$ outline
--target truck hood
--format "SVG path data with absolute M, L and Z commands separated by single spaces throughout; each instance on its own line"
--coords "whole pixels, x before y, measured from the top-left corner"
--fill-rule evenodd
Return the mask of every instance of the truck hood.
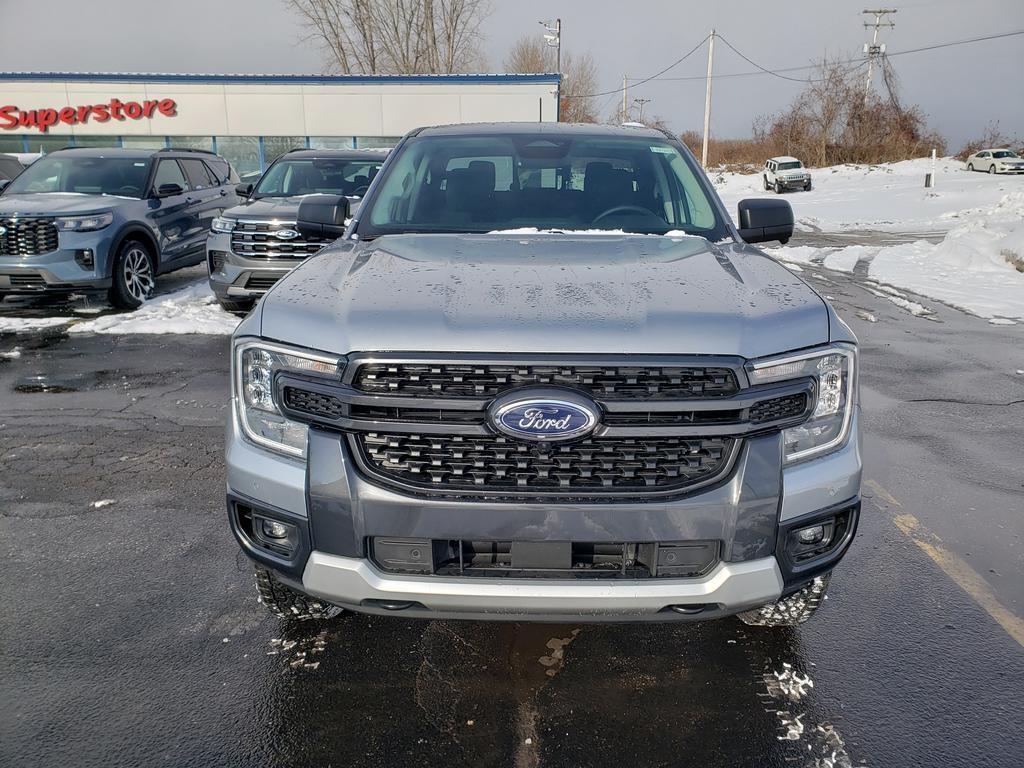
M 302 197 L 268 197 L 254 200 L 248 200 L 226 211 L 224 216 L 247 219 L 280 219 L 284 221 L 295 222 Z
M 781 265 L 758 251 L 734 244 L 715 245 L 696 237 L 541 234 L 494 234 L 486 235 L 402 235 L 381 237 L 369 243 L 345 242 L 310 259 L 275 286 L 262 301 L 261 335 L 269 339 L 335 353 L 386 351 L 741 355 L 752 358 L 828 342 L 829 314 L 822 297 Z
M 74 193 L 31 193 L 27 194 L 14 194 L 0 196 L 0 215 L 5 217 L 17 215 L 32 216 L 68 215 L 85 214 L 108 211 L 125 201 L 142 202 L 138 199 L 106 195 L 93 195 Z

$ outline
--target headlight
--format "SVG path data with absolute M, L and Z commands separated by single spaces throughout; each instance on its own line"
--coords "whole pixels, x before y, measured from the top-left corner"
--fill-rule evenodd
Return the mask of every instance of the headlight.
M 55 227 L 60 231 L 95 231 L 106 227 L 112 223 L 114 215 L 110 212 L 103 213 L 84 216 L 64 217 L 59 217 L 54 220 Z
M 285 418 L 277 407 L 274 382 L 277 371 L 311 372 L 336 376 L 343 370 L 344 358 L 317 354 L 270 343 L 255 341 L 244 341 L 237 345 L 234 352 L 233 393 L 241 426 L 246 437 L 253 442 L 275 451 L 300 458 L 306 458 L 307 425 Z
M 216 217 L 212 220 L 211 227 L 212 231 L 219 233 L 231 233 L 236 226 L 237 220 L 232 218 Z
M 816 383 L 816 401 L 814 410 L 807 422 L 783 431 L 785 459 L 788 464 L 823 455 L 843 446 L 849 434 L 853 411 L 857 398 L 857 349 L 850 345 L 835 345 L 811 352 L 754 362 L 747 368 L 751 384 L 761 384 L 808 377 L 814 378 Z

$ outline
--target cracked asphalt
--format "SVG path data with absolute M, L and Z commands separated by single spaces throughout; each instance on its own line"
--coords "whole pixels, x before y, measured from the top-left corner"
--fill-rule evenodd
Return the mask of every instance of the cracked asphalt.
M 833 577 L 829 600 L 813 621 L 796 630 L 758 630 L 730 620 L 686 625 L 552 625 L 427 622 L 347 615 L 337 620 L 287 628 L 257 605 L 250 572 L 227 528 L 224 510 L 223 426 L 228 393 L 228 339 L 190 336 L 68 337 L 55 330 L 0 338 L 0 353 L 19 347 L 21 357 L 0 359 L 0 765 L 8 766 L 539 766 L 1017 766 L 1024 751 L 1024 638 L 1013 635 L 1024 614 L 1024 373 L 1024 326 L 996 326 L 915 296 L 932 314 L 910 316 L 863 278 L 806 266 L 801 275 L 828 295 L 861 338 L 866 467 L 865 506 L 858 540 Z

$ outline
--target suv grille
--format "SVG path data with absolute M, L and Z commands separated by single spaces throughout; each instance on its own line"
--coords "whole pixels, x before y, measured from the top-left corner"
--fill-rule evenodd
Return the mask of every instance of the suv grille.
M 280 239 L 273 233 L 287 229 L 291 229 L 296 225 L 292 222 L 255 222 L 239 220 L 231 233 L 231 250 L 238 255 L 251 258 L 270 258 L 303 259 L 318 252 L 334 239 L 328 238 L 307 238 L 301 236 L 288 240 Z
M 721 437 L 681 438 L 593 438 L 560 445 L 522 443 L 503 436 L 476 436 L 361 433 L 352 438 L 365 468 L 384 479 L 421 488 L 465 490 L 556 493 L 569 495 L 593 492 L 605 494 L 682 490 L 715 478 L 727 468 L 735 440 Z
M 515 388 L 538 385 L 566 386 L 580 390 L 602 400 L 645 400 L 701 398 L 733 395 L 739 390 L 733 371 L 724 367 L 556 365 L 475 364 L 368 363 L 360 367 L 354 379 L 354 388 L 377 394 L 436 397 L 490 397 Z
M 33 256 L 52 252 L 58 248 L 58 233 L 52 219 L 31 218 L 27 219 L 17 218 L 0 219 L 0 228 L 5 230 L 0 236 L 0 255 L 9 256 Z

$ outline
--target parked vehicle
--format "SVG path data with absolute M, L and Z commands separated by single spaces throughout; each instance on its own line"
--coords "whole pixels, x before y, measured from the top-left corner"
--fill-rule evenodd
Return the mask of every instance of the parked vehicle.
M 24 170 L 23 164 L 14 156 L 6 154 L 0 154 L 0 190 L 2 190 L 7 184 Z
M 288 620 L 330 616 L 339 609 L 410 616 L 573 621 L 705 619 L 737 614 L 750 625 L 800 624 L 814 612 L 858 525 L 861 471 L 856 338 L 819 293 L 750 243 L 789 239 L 793 212 L 784 200 L 743 200 L 735 228 L 699 165 L 677 138 L 653 129 L 531 123 L 452 126 L 415 130 L 396 147 L 351 223 L 347 197 L 315 194 L 300 202 L 296 229 L 308 236 L 345 237 L 277 282 L 233 335 L 232 409 L 226 451 L 229 520 L 242 551 L 254 560 L 260 600 L 275 614 Z
M 308 195 L 326 193 L 346 196 L 354 208 L 365 194 L 385 159 L 384 152 L 368 150 L 293 150 L 277 159 L 254 185 L 241 185 L 237 191 L 246 199 L 214 222 L 207 244 L 207 260 L 210 284 L 221 305 L 230 312 L 244 313 L 277 281 L 305 259 L 336 238 L 318 235 L 306 236 L 294 229 L 300 202 Z
M 983 149 L 969 156 L 966 160 L 966 167 L 968 171 L 983 171 L 990 174 L 1015 173 L 1024 173 L 1024 160 L 1013 151 L 1008 149 Z
M 801 161 L 793 157 L 783 156 L 769 159 L 765 163 L 763 173 L 764 187 L 766 191 L 773 190 L 778 194 L 795 189 L 811 190 L 812 186 L 811 175 L 804 167 Z
M 150 296 L 157 275 L 203 262 L 207 230 L 216 216 L 237 203 L 236 178 L 227 161 L 207 151 L 179 149 L 161 150 L 83 149 L 58 150 L 34 162 L 0 193 L 0 294 L 106 290 L 111 303 L 120 308 L 137 308 Z

